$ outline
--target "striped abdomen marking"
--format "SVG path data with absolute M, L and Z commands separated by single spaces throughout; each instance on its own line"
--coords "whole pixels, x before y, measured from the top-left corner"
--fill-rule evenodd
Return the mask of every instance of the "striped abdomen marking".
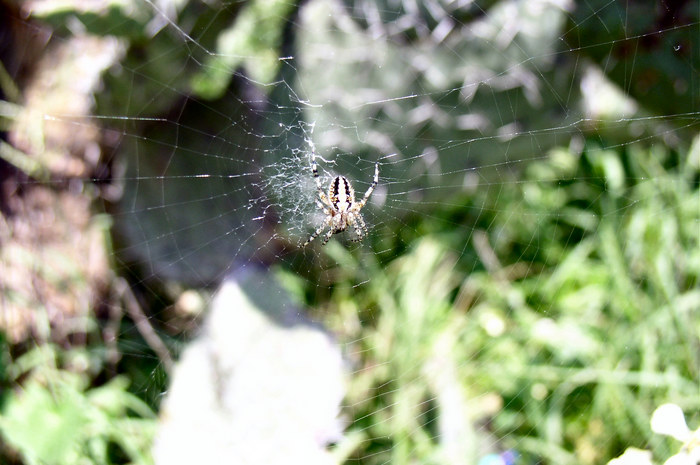
M 351 207 L 354 200 L 354 194 L 351 186 L 346 178 L 342 176 L 338 176 L 331 182 L 330 196 L 333 206 L 337 211 L 342 212 L 346 211 Z

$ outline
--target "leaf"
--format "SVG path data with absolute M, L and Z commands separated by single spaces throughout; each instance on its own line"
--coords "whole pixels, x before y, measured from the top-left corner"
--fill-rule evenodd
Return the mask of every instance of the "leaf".
M 0 430 L 8 443 L 19 451 L 29 463 L 36 462 L 50 465 L 75 463 L 85 433 L 83 429 L 87 419 L 81 394 L 70 383 L 60 382 L 47 388 L 32 380 L 19 395 L 10 398 L 5 413 L 0 419 Z

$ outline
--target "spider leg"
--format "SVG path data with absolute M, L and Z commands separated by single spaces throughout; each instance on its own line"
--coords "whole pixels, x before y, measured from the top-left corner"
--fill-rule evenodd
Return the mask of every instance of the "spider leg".
M 330 202 L 323 189 L 318 171 L 318 167 L 315 158 L 316 158 L 315 149 L 312 148 L 311 162 L 311 166 L 313 175 L 317 188 L 318 195 L 321 202 L 326 205 L 330 205 Z
M 331 227 L 325 236 L 322 242 L 322 245 L 325 245 L 330 239 L 334 233 L 335 232 L 333 228 Z
M 325 221 L 324 222 L 307 240 L 303 245 L 302 247 L 305 247 L 318 236 L 319 236 L 321 232 L 325 229 L 329 222 Z M 326 238 L 323 243 L 325 244 L 328 240 L 330 238 Z
M 332 208 L 325 204 L 320 200 L 316 198 L 316 203 L 317 207 L 321 210 L 326 219 L 323 221 L 327 222 L 331 221 L 328 218 L 332 216 L 331 211 L 332 213 Z
M 371 184 L 360 202 L 357 203 L 357 210 L 363 208 L 378 183 L 379 177 L 379 166 L 377 162 L 375 165 L 375 171 L 372 183 Z
M 350 240 L 353 242 L 361 242 L 367 234 L 368 232 L 366 225 L 363 218 L 361 214 L 357 213 L 352 215 L 353 223 L 353 227 L 358 237 Z
M 330 200 L 324 191 L 321 182 L 316 159 L 315 148 L 312 147 L 311 164 L 312 173 L 316 184 L 318 197 L 316 200 L 317 207 L 322 210 L 326 218 L 323 223 L 309 238 L 302 246 L 303 248 L 321 234 L 326 227 L 330 228 L 324 237 L 322 245 L 325 245 L 330 239 L 334 232 L 332 225 L 332 216 L 331 214 L 333 206 Z

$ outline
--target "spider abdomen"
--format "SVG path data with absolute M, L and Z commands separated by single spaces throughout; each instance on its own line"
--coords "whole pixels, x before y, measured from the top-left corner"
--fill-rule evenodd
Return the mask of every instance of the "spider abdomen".
M 354 202 L 354 191 L 348 180 L 343 176 L 336 176 L 331 183 L 329 191 L 329 196 L 334 209 L 339 212 L 344 212 L 348 211 Z

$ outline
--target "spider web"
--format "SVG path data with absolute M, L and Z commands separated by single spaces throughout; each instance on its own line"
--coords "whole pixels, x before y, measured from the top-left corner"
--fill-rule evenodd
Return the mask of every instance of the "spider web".
M 478 351 L 497 352 L 507 361 L 522 349 L 498 342 L 507 318 L 491 307 L 468 314 L 489 337 L 480 348 L 471 346 L 454 313 L 474 307 L 486 290 L 473 291 L 465 277 L 485 270 L 503 280 L 508 273 L 529 277 L 558 252 L 539 244 L 561 231 L 542 228 L 575 222 L 572 245 L 585 233 L 603 233 L 584 206 L 573 213 L 555 208 L 520 214 L 542 191 L 535 188 L 540 181 L 620 189 L 623 200 L 609 215 L 621 219 L 638 200 L 615 183 L 617 165 L 607 154 L 651 145 L 687 151 L 700 123 L 698 2 L 643 4 L 556 1 L 442 2 L 311 1 L 298 5 L 280 2 L 174 2 L 139 0 L 106 8 L 76 7 L 67 15 L 43 2 L 33 2 L 33 16 L 52 25 L 57 43 L 68 43 L 77 35 L 117 36 L 111 63 L 104 67 L 92 114 L 84 120 L 57 110 L 46 117 L 78 127 L 100 126 L 101 147 L 110 185 L 117 193 L 109 207 L 114 243 L 110 256 L 133 288 L 157 302 L 146 313 L 154 326 L 171 324 L 168 310 L 160 308 L 162 290 L 204 289 L 207 297 L 224 282 L 236 282 L 257 301 L 281 301 L 282 321 L 302 309 L 334 336 L 333 349 L 343 354 L 347 381 L 340 406 L 344 420 L 319 440 L 351 463 L 472 463 L 497 451 L 502 464 L 521 454 L 525 463 L 536 463 L 528 423 L 513 417 L 490 423 L 506 402 L 523 402 L 515 417 L 537 409 L 549 392 L 545 382 L 515 387 L 502 380 L 509 395 L 482 389 L 483 379 L 469 379 Z M 359 196 L 367 190 L 378 162 L 380 180 L 362 213 L 370 234 L 360 243 L 352 243 L 352 231 L 335 235 L 322 247 L 323 234 L 304 249 L 300 245 L 323 223 L 310 163 L 315 151 L 323 187 L 339 174 L 348 178 Z M 586 350 L 586 342 L 545 318 L 524 341 L 573 337 L 574 352 Z M 600 160 L 598 174 L 587 178 L 565 168 L 586 158 Z M 387 296 L 399 293 L 393 331 L 382 329 Z M 557 444 L 573 454 L 551 451 L 549 462 L 585 457 L 580 444 Z M 409 249 L 416 253 L 400 262 L 416 274 L 402 285 L 390 280 L 405 272 L 394 259 Z M 517 267 L 499 263 L 502 243 L 520 256 Z M 160 395 L 157 370 L 137 388 Z M 552 171 L 527 179 L 522 174 L 554 160 Z M 517 310 L 523 297 L 504 285 L 504 298 Z M 514 223 L 527 232 L 526 241 L 507 237 Z M 393 363 L 396 368 L 383 378 L 367 375 Z M 193 333 L 215 331 L 202 320 L 195 320 Z M 421 331 L 435 319 L 442 321 L 435 335 Z M 248 332 L 230 329 L 219 337 L 248 337 Z M 249 425 L 272 413 L 263 410 L 245 419 Z M 135 354 L 153 349 L 144 342 L 127 350 Z M 439 455 L 424 453 L 430 443 L 440 443 Z M 394 352 L 388 334 L 405 343 Z M 299 404 L 306 395 L 289 387 Z M 453 315 L 440 305 L 453 301 Z M 475 350 L 473 354 L 459 355 L 456 348 Z M 526 184 L 519 197 L 510 188 Z M 507 376 L 494 366 L 493 377 Z M 82 180 L 104 182 L 91 174 Z

